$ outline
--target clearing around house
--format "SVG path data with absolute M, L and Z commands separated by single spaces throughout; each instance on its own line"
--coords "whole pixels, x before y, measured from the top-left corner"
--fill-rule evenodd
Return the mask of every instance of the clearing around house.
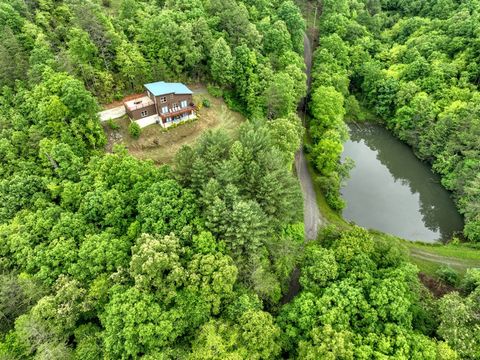
M 181 146 L 194 143 L 202 133 L 210 129 L 223 129 L 231 134 L 235 134 L 239 126 L 245 119 L 241 114 L 230 110 L 222 99 L 211 96 L 203 86 L 192 86 L 193 94 L 193 102 L 196 104 L 202 104 L 204 99 L 210 101 L 210 107 L 201 107 L 197 112 L 197 119 L 185 123 L 180 126 L 168 128 L 168 130 L 160 126 L 154 125 L 143 128 L 139 139 L 134 139 L 129 135 L 128 127 L 131 122 L 127 114 L 118 119 L 112 120 L 113 128 L 118 127 L 118 129 L 113 129 L 107 121 L 102 123 L 108 138 L 107 151 L 112 151 L 113 145 L 118 144 L 123 144 L 127 147 L 130 154 L 140 159 L 151 159 L 157 164 L 162 164 L 170 162 Z

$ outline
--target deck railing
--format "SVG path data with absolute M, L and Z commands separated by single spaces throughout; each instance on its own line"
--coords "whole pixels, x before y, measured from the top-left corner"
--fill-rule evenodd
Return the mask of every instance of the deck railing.
M 188 106 L 178 110 L 160 114 L 163 120 L 169 117 L 174 117 L 181 114 L 191 111 L 195 111 L 195 107 L 193 106 Z
M 142 102 L 138 104 L 134 104 L 130 105 L 125 104 L 128 110 L 132 111 L 147 107 L 153 105 L 154 105 L 153 101 L 147 102 L 149 101 L 145 102 L 142 101 Z

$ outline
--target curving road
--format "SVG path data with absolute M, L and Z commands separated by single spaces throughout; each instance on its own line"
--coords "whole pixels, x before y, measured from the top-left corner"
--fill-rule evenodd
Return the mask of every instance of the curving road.
M 317 239 L 318 229 L 327 222 L 320 212 L 316 200 L 316 195 L 313 184 L 312 179 L 308 170 L 307 161 L 304 154 L 302 146 L 295 156 L 295 164 L 298 180 L 299 178 L 304 200 L 304 216 L 305 238 L 306 241 Z M 303 119 L 304 124 L 305 126 L 305 119 L 308 93 L 310 92 L 311 79 L 312 57 L 313 52 L 310 39 L 305 32 L 304 35 L 304 54 L 305 70 L 307 77 L 307 96 L 302 101 L 299 108 L 299 112 Z
M 316 239 L 320 227 L 326 224 L 326 219 L 320 212 L 316 200 L 316 194 L 314 188 L 312 179 L 308 170 L 307 161 L 304 154 L 302 145 L 295 156 L 295 165 L 297 176 L 300 183 L 304 201 L 304 215 L 305 243 Z M 311 41 L 304 32 L 304 59 L 306 67 L 305 70 L 307 77 L 307 95 L 300 103 L 298 113 L 305 125 L 306 110 L 308 94 L 310 90 L 312 61 L 312 50 Z M 285 304 L 291 301 L 297 295 L 300 290 L 300 284 L 299 282 L 300 272 L 297 266 L 293 271 L 290 279 L 289 288 L 281 300 L 281 304 Z
M 304 217 L 305 241 L 316 240 L 319 228 L 326 223 L 325 219 L 320 212 L 316 200 L 316 194 L 313 185 L 312 179 L 308 170 L 307 161 L 302 150 L 297 152 L 295 159 L 295 163 L 297 175 L 301 186 L 304 200 Z

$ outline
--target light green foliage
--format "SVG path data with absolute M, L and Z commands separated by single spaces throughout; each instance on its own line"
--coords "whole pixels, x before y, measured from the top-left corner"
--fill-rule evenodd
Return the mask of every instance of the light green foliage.
M 235 47 L 234 52 L 233 78 L 237 95 L 246 105 L 248 113 L 255 113 L 258 109 L 260 105 L 259 101 L 262 90 L 260 84 L 260 80 L 257 73 L 259 65 L 256 53 L 248 48 L 246 45 Z
M 190 249 L 183 247 L 177 237 L 173 234 L 162 237 L 143 234 L 132 249 L 133 254 L 130 265 L 130 273 L 135 282 L 135 286 L 127 290 L 119 287 L 106 307 L 105 314 L 101 317 L 105 330 L 106 353 L 110 356 L 125 354 L 135 357 L 142 353 L 153 353 L 174 345 L 175 339 L 193 330 L 208 320 L 212 314 L 219 314 L 224 302 L 233 296 L 233 285 L 236 281 L 237 271 L 231 258 L 215 251 L 205 254 L 195 254 L 189 258 Z M 204 239 L 211 236 L 203 232 Z
M 278 20 L 272 24 L 266 24 L 266 29 L 263 38 L 263 43 L 264 49 L 267 54 L 272 54 L 273 56 L 277 56 L 283 53 L 287 50 L 291 49 L 291 38 L 286 25 L 282 20 Z
M 179 232 L 188 225 L 193 225 L 198 212 L 193 195 L 189 190 L 184 190 L 175 180 L 166 180 L 157 182 L 150 187 L 139 197 L 137 208 L 141 225 L 142 232 L 155 234 L 166 235 L 172 232 Z
M 374 261 L 385 251 L 384 247 L 377 248 L 368 232 L 360 228 L 355 228 L 337 235 L 332 233 L 330 249 L 323 248 L 316 244 L 311 244 L 307 247 L 301 269 L 300 282 L 303 290 L 292 302 L 283 308 L 278 321 L 284 332 L 284 340 L 292 351 L 296 352 L 299 358 L 342 358 L 400 356 L 435 359 L 441 350 L 447 358 L 454 359 L 456 354 L 445 344 L 435 342 L 413 328 L 412 307 L 419 302 L 419 293 L 414 289 L 417 281 L 415 268 L 404 261 L 382 267 Z
M 192 347 L 191 359 L 242 359 L 246 358 L 255 359 L 270 359 L 277 358 L 281 351 L 278 341 L 280 330 L 276 324 L 274 324 L 272 316 L 266 312 L 249 310 L 245 312 L 238 320 L 237 324 L 226 322 L 213 320 L 202 327 L 199 331 Z
M 81 82 L 65 74 L 50 73 L 44 75 L 46 79 L 41 83 L 37 85 L 30 91 L 23 94 L 24 103 L 21 109 L 27 119 L 32 132 L 38 132 L 40 138 L 45 137 L 62 142 L 70 146 L 76 155 L 84 156 L 90 151 L 101 148 L 105 143 L 105 137 L 96 114 L 98 107 L 96 102 L 92 95 L 86 91 Z
M 311 150 L 311 158 L 317 170 L 321 175 L 319 184 L 325 193 L 328 204 L 334 209 L 338 211 L 342 209 L 344 205 L 343 200 L 339 197 L 339 192 L 348 164 L 340 164 L 340 157 L 343 150 L 343 143 L 348 137 L 343 118 L 345 114 L 344 101 L 344 96 L 332 86 L 325 86 L 321 84 L 325 81 L 320 78 L 315 80 L 309 109 L 312 116 L 309 126 L 309 132 L 313 142 Z
M 116 62 L 119 69 L 120 73 L 132 89 L 141 89 L 140 84 L 145 81 L 148 69 L 146 61 L 136 46 L 126 41 L 123 41 L 117 50 L 117 55 Z
M 289 30 L 294 50 L 300 53 L 303 49 L 303 32 L 305 28 L 305 21 L 302 16 L 298 8 L 293 1 L 283 1 L 278 10 L 278 15 L 284 22 Z
M 265 92 L 265 98 L 267 110 L 267 116 L 270 118 L 284 117 L 295 111 L 298 102 L 303 95 L 305 95 L 305 91 L 297 93 L 296 89 L 297 83 L 297 79 L 293 78 L 288 72 L 280 72 L 275 74 L 269 86 Z M 298 83 L 305 83 L 305 76 L 302 77 Z
M 321 248 L 314 246 L 309 246 L 305 251 L 304 258 L 302 262 L 302 268 L 300 280 L 303 289 L 307 291 L 320 293 L 322 288 L 336 278 L 338 274 L 337 265 L 334 254 L 331 250 Z
M 194 34 L 195 29 L 192 22 L 177 22 L 175 18 L 175 13 L 171 10 L 164 10 L 159 12 L 155 12 L 144 20 L 142 31 L 139 34 L 139 40 L 143 45 L 143 50 L 149 60 L 157 65 L 161 70 L 166 72 L 167 77 L 172 78 L 178 76 L 184 72 L 192 71 L 195 66 L 202 60 L 204 56 Z
M 465 298 L 453 292 L 439 301 L 423 295 L 415 268 L 406 263 L 404 251 L 390 242 L 374 241 L 366 230 L 328 231 L 320 246 L 316 241 L 305 248 L 301 194 L 292 172 L 293 159 L 304 135 L 295 107 L 306 94 L 306 78 L 302 56 L 304 23 L 298 8 L 292 0 L 51 1 L 4 0 L 0 5 L 0 320 L 0 359 L 164 359 L 388 358 L 437 359 L 478 358 L 478 275 L 470 270 L 462 286 Z M 465 234 L 474 240 L 479 232 L 478 212 L 479 166 L 477 159 L 478 112 L 476 40 L 477 6 L 474 2 L 432 1 L 423 2 L 324 0 L 319 23 L 321 38 L 313 66 L 309 129 L 313 144 L 307 149 L 321 175 L 320 180 L 330 205 L 340 210 L 343 204 L 337 194 L 348 167 L 338 161 L 345 138 L 344 113 L 366 106 L 385 119 L 389 127 L 442 175 L 444 185 L 454 192 L 467 219 Z M 97 115 L 99 101 L 108 103 L 140 88 L 145 81 L 213 82 L 227 102 L 253 118 L 233 136 L 220 132 L 207 132 L 195 145 L 181 149 L 172 168 L 134 159 L 120 145 L 104 154 L 105 137 Z M 287 294 L 294 269 L 299 268 L 301 292 L 290 304 L 280 305 L 281 296 Z
M 440 301 L 440 317 L 441 321 L 438 330 L 439 335 L 454 349 L 455 349 L 462 358 L 471 359 L 479 358 L 480 352 L 479 345 L 480 323 L 478 318 L 479 308 L 479 303 L 480 289 L 478 286 L 468 297 L 462 298 L 459 294 L 455 292 L 445 295 Z
M 143 292 L 134 287 L 127 289 L 118 288 L 114 293 L 104 312 L 101 316 L 102 325 L 105 329 L 103 336 L 103 340 L 105 345 L 105 356 L 114 358 L 131 357 L 137 358 L 140 354 L 145 354 L 152 350 L 160 349 L 168 344 L 170 339 L 175 338 L 175 328 L 174 319 L 170 317 L 155 300 L 153 295 L 147 292 Z
M 183 255 L 183 250 L 180 245 L 179 241 L 174 235 L 157 238 L 150 235 L 144 234 L 137 240 L 137 244 L 132 250 L 132 257 L 130 265 L 130 271 L 138 287 L 147 291 L 153 289 L 159 292 L 158 296 L 162 298 L 171 299 L 175 297 L 176 288 L 181 286 L 186 276 L 185 271 L 181 265 L 180 259 Z
M 281 152 L 287 164 L 291 164 L 293 161 L 295 153 L 297 152 L 301 145 L 304 133 L 304 129 L 298 116 L 293 113 L 284 118 L 279 118 L 268 122 L 269 130 L 273 143 Z
M 131 243 L 125 237 L 117 238 L 106 232 L 104 233 L 86 236 L 78 250 L 78 262 L 72 266 L 71 272 L 76 275 L 79 279 L 92 279 L 103 273 L 110 273 L 127 266 L 130 247 Z
M 140 137 L 141 133 L 141 129 L 139 125 L 136 121 L 131 121 L 131 122 L 128 127 L 128 131 L 131 137 L 135 139 L 137 139 Z

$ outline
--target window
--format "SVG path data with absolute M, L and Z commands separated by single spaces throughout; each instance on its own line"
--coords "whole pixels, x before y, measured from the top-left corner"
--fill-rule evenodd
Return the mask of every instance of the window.
M 167 102 L 167 97 L 166 96 L 162 96 L 161 98 L 160 96 L 160 102 L 163 103 Z
M 187 101 L 185 100 L 184 99 L 181 103 L 181 107 L 183 108 L 187 107 Z
M 168 113 L 168 108 L 169 107 L 166 106 L 162 107 L 162 113 Z
M 177 103 L 173 103 L 172 106 L 173 111 L 175 111 L 179 109 L 178 104 Z
M 148 111 L 146 110 L 144 111 L 142 111 L 141 114 L 142 117 L 146 117 L 148 115 Z

